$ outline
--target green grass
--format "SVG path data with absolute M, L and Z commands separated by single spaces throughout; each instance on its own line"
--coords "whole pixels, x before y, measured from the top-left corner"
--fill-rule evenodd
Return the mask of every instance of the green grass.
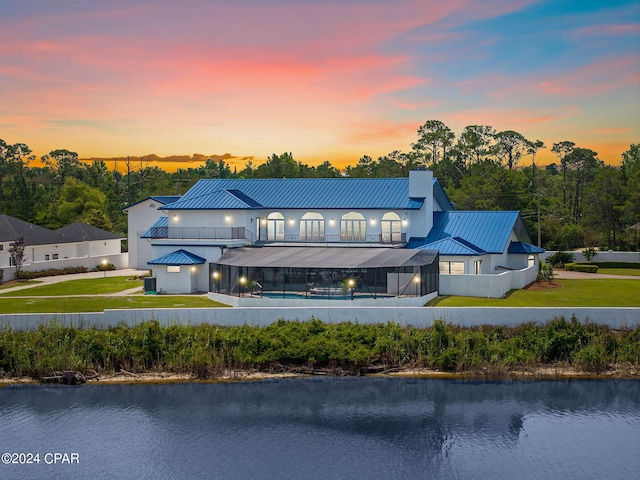
M 597 273 L 602 274 L 618 275 L 631 276 L 640 276 L 640 269 L 628 268 L 599 268 Z
M 482 306 L 505 307 L 640 307 L 640 281 L 628 279 L 561 279 L 553 282 L 561 287 L 538 290 L 512 290 L 506 299 L 492 299 L 472 297 L 459 297 L 455 296 L 440 298 L 429 304 L 438 306 L 453 307 Z
M 0 298 L 0 313 L 64 313 L 87 312 L 101 312 L 105 309 L 130 309 L 145 308 L 149 309 L 160 308 L 188 308 L 219 307 L 225 305 L 211 300 L 203 296 L 166 296 L 160 295 L 148 296 L 138 295 L 136 296 L 86 297 L 20 298 Z
M 12 283 L 0 285 L 0 291 L 6 289 L 27 285 L 43 283 L 41 281 L 33 280 L 29 280 L 27 281 L 21 281 L 17 283 Z
M 138 279 L 134 280 L 130 280 L 126 277 L 114 277 L 87 279 L 70 280 L 57 283 L 28 288 L 22 290 L 0 294 L 8 296 L 46 296 L 53 297 L 75 295 L 84 295 L 111 294 L 134 288 L 143 285 L 143 281 Z

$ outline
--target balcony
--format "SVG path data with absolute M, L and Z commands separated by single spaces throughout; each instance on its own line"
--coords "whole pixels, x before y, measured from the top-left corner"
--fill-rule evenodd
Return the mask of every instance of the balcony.
M 151 229 L 150 237 L 154 239 L 170 239 L 193 240 L 247 240 L 253 243 L 255 240 L 255 235 L 244 227 L 155 227 Z
M 406 243 L 406 233 L 382 234 L 358 236 L 354 235 L 337 235 L 315 234 L 308 235 L 290 234 L 272 236 L 262 233 L 259 240 L 262 243 L 282 242 L 287 243 L 325 243 L 374 244 L 378 244 L 397 245 Z

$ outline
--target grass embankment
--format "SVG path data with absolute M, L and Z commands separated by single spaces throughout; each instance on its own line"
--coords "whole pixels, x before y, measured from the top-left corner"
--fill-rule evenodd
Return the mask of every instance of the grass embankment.
M 163 308 L 185 308 L 218 307 L 225 305 L 210 300 L 206 297 L 185 295 L 181 296 L 149 295 L 143 295 L 141 291 L 138 295 L 116 296 L 121 292 L 143 286 L 142 280 L 138 279 L 132 280 L 125 277 L 108 277 L 91 279 L 71 280 L 53 284 L 35 286 L 11 292 L 0 293 L 0 313 L 62 313 L 85 312 L 100 312 L 106 309 Z
M 441 297 L 429 304 L 448 307 L 489 306 L 502 307 L 640 307 L 640 281 L 633 279 L 569 279 L 555 280 L 548 288 L 528 290 L 512 290 L 505 299 L 452 296 L 448 297 Z
M 355 323 L 325 324 L 318 320 L 303 322 L 280 321 L 266 327 L 222 327 L 210 325 L 163 327 L 153 321 L 130 327 L 123 325 L 105 330 L 68 328 L 52 323 L 32 331 L 0 330 L 0 375 L 7 377 L 27 376 L 37 379 L 56 371 L 93 369 L 107 374 L 117 371 L 142 372 L 157 371 L 188 374 L 198 378 L 216 378 L 228 370 L 307 373 L 320 370 L 335 374 L 358 374 L 405 369 L 425 368 L 448 372 L 461 372 L 498 376 L 516 372 L 523 373 L 550 366 L 569 367 L 580 371 L 600 374 L 614 369 L 629 376 L 636 374 L 640 364 L 640 329 L 611 330 L 607 327 L 557 319 L 543 327 L 528 323 L 514 328 L 489 326 L 463 328 L 437 321 L 432 328 L 403 327 L 393 323 L 368 325 Z

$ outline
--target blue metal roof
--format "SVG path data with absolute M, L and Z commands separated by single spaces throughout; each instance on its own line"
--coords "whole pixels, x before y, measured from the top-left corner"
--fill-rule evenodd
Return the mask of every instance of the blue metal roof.
M 244 209 L 263 208 L 261 204 L 257 202 L 247 195 L 236 189 L 230 190 L 225 189 L 213 191 L 197 197 L 185 198 L 170 205 L 171 209 L 194 210 L 225 209 L 225 210 L 234 209 Z
M 315 209 L 420 209 L 425 201 L 421 198 L 409 198 L 409 178 L 378 178 L 374 179 L 350 178 L 293 178 L 291 179 L 214 179 L 200 180 L 177 202 L 167 205 L 162 209 L 227 209 L 232 208 Z M 226 196 L 219 193 L 226 192 Z
M 144 232 L 141 236 L 141 238 L 166 238 L 168 235 L 168 217 L 164 216 L 158 219 L 154 224 L 150 226 L 148 230 Z
M 146 262 L 151 265 L 190 265 L 204 264 L 207 260 L 183 249 L 181 249 L 156 259 Z
M 516 230 L 516 234 L 527 235 L 518 211 L 443 211 L 434 213 L 434 225 L 426 239 L 411 239 L 407 248 L 420 248 L 433 249 L 432 244 L 445 239 L 452 238 L 466 242 L 467 246 L 471 246 L 487 253 L 504 253 L 512 231 Z
M 166 205 L 174 202 L 180 199 L 182 196 L 150 196 L 132 204 L 125 207 L 121 210 L 126 210 L 138 204 L 151 199 L 157 202 L 162 205 Z
M 515 254 L 540 254 L 545 252 L 544 249 L 528 243 L 524 242 L 512 241 L 509 246 L 508 253 Z
M 428 247 L 411 247 L 410 243 L 407 248 L 424 248 L 428 250 L 438 250 L 441 255 L 455 255 L 476 256 L 486 254 L 483 250 L 476 246 L 464 241 L 463 239 L 456 237 L 450 237 L 433 242 L 428 244 Z

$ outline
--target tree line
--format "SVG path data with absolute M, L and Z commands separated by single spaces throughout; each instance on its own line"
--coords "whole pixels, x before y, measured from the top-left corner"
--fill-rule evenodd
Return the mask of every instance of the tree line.
M 171 173 L 150 164 L 145 158 L 127 159 L 109 168 L 105 160 L 80 161 L 77 153 L 64 149 L 55 150 L 41 157 L 42 166 L 29 165 L 36 159 L 28 145 L 20 143 L 12 145 L 0 139 L 0 212 L 50 228 L 55 228 L 78 221 L 126 235 L 126 218 L 121 208 L 152 195 L 182 194 L 202 178 L 269 178 L 406 177 L 411 169 L 430 168 L 458 208 L 466 210 L 519 210 L 535 244 L 539 237 L 542 248 L 559 250 L 594 246 L 609 249 L 639 250 L 640 244 L 640 144 L 633 144 L 623 153 L 619 167 L 606 165 L 593 150 L 581 147 L 570 141 L 554 142 L 550 147 L 558 161 L 541 168 L 537 162 L 537 154 L 548 146 L 539 140 L 530 140 L 512 130 L 498 132 L 490 126 L 478 125 L 466 126 L 458 136 L 440 120 L 429 120 L 418 128 L 416 140 L 406 152 L 395 150 L 376 159 L 366 155 L 341 171 L 328 161 L 313 167 L 297 160 L 290 152 L 270 155 L 260 166 L 248 160 L 243 169 L 233 168 L 223 160 L 208 159 L 197 167 L 181 168 Z

